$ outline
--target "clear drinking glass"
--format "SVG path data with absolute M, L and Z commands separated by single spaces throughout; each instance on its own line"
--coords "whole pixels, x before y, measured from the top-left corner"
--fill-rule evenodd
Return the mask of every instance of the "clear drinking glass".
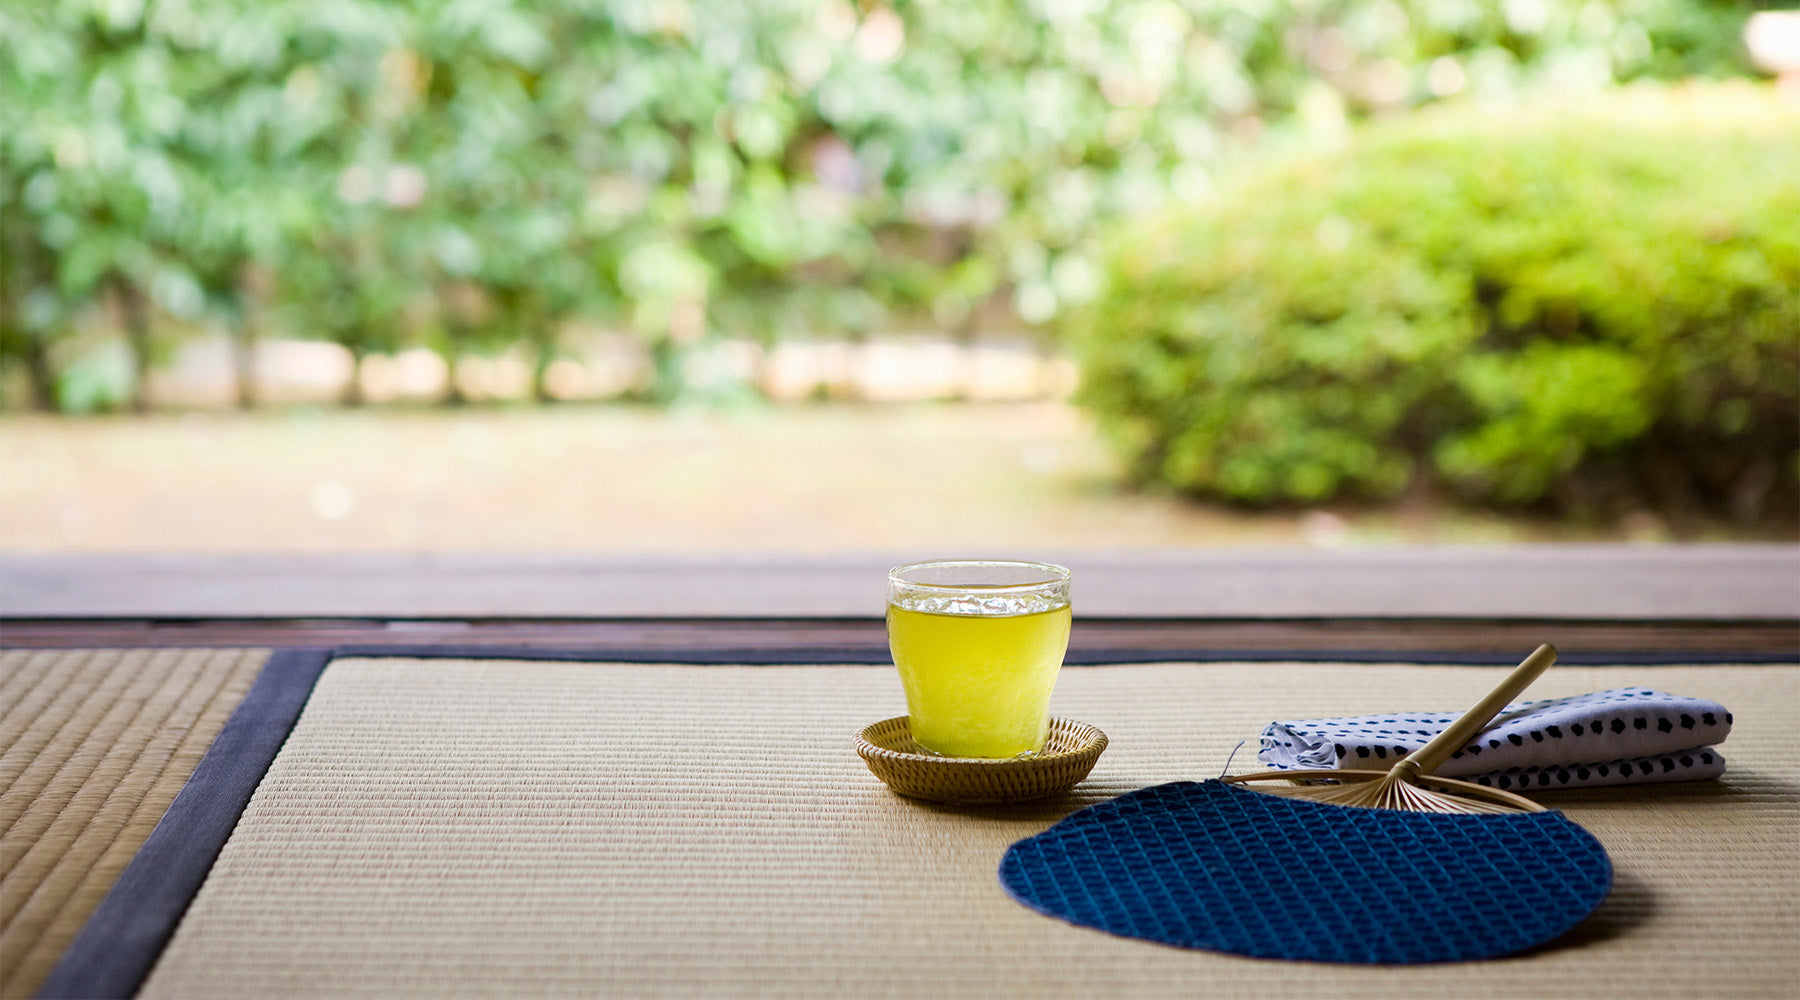
M 1009 758 L 1041 752 L 1047 736 L 1050 698 L 1065 653 L 1071 625 L 1070 570 L 1047 563 L 995 560 L 938 560 L 900 565 L 889 572 L 887 591 L 887 626 L 891 652 L 904 688 L 913 740 L 928 752 L 955 757 Z

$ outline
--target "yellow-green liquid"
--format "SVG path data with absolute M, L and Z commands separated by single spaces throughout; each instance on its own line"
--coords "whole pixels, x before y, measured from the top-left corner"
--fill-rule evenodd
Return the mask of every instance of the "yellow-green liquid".
M 911 610 L 892 605 L 887 608 L 890 648 L 905 690 L 912 736 L 923 748 L 946 756 L 1008 758 L 1041 750 L 1047 737 L 1049 700 L 1066 648 L 1072 621 L 1069 606 L 1043 612 L 1010 616 L 945 615 Z

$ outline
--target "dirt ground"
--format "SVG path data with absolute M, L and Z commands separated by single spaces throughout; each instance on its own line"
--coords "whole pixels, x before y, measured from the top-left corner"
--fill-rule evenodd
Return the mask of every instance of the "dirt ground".
M 1186 546 L 1309 546 L 1595 540 L 1660 540 L 1666 532 L 1653 518 L 1597 527 L 1542 524 L 1458 511 L 1401 506 L 1254 513 L 1121 489 L 1114 461 L 1079 412 L 1061 403 L 787 406 L 735 412 L 662 412 L 615 406 L 472 409 L 458 411 L 298 409 L 70 419 L 27 416 L 0 417 L 0 550 L 156 552 L 455 551 L 675 552 L 904 550 L 1024 555 L 1049 550 Z

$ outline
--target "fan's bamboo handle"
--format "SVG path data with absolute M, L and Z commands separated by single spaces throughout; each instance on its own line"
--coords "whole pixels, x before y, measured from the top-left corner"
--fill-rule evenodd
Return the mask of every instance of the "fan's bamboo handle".
M 1424 746 L 1407 756 L 1400 764 L 1414 774 L 1430 774 L 1447 759 L 1481 733 L 1501 710 L 1514 699 L 1556 660 L 1557 652 L 1552 645 L 1542 644 L 1532 653 L 1495 688 L 1478 703 L 1458 718 Z

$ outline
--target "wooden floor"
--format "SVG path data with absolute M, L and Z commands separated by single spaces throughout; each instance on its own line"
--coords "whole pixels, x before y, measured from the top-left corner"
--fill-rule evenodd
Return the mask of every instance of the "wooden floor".
M 0 618 L 385 618 L 532 619 L 881 617 L 885 571 L 894 564 L 944 553 L 899 552 L 693 556 L 381 554 L 226 556 L 0 553 Z M 1381 617 L 1620 620 L 1800 620 L 1800 544 L 1709 544 L 1658 546 L 1570 545 L 1340 549 L 1168 549 L 1032 553 L 1073 569 L 1077 614 L 1092 617 L 1228 619 Z
M 0 646 L 307 646 L 441 644 L 648 651 L 672 649 L 883 651 L 882 584 L 886 568 L 915 554 L 695 557 L 368 555 L 318 556 L 75 556 L 0 554 Z M 1171 550 L 1050 554 L 1076 571 L 1073 650 L 1202 651 L 1362 650 L 1509 653 L 1552 641 L 1567 653 L 1800 655 L 1800 545 L 1736 545 L 1548 546 L 1342 550 Z

